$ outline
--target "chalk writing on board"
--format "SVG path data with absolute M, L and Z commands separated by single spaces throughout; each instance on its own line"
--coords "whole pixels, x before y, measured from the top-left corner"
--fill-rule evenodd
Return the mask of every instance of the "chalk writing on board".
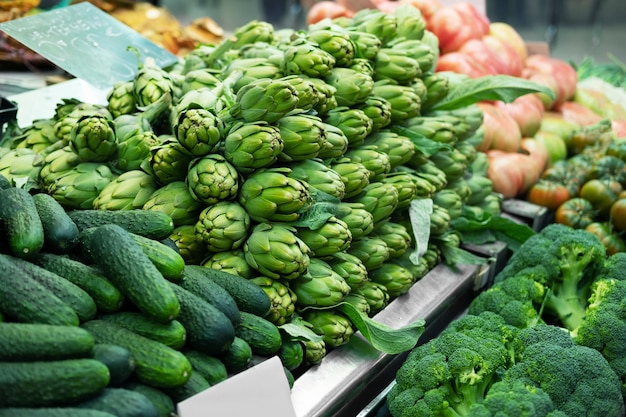
M 176 56 L 155 44 L 115 18 L 88 2 L 82 2 L 77 4 L 1 23 L 0 29 L 18 41 L 74 76 L 82 79 L 99 88 L 106 88 L 112 86 L 117 82 L 131 80 L 137 72 L 139 63 L 148 57 L 153 58 L 159 66 L 164 67 L 174 64 L 177 60 Z M 139 53 L 139 57 L 129 47 L 133 48 Z

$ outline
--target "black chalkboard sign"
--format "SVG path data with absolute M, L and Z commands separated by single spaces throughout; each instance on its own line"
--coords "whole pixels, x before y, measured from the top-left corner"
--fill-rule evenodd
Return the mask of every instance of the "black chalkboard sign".
M 64 7 L 1 23 L 0 30 L 47 59 L 70 74 L 87 82 L 98 88 L 109 88 L 117 82 L 131 80 L 138 71 L 139 62 L 149 57 L 155 60 L 158 66 L 165 67 L 178 61 L 175 55 L 153 43 L 128 26 L 88 2 L 82 2 L 71 6 Z M 138 53 L 133 51 L 128 48 L 133 47 Z

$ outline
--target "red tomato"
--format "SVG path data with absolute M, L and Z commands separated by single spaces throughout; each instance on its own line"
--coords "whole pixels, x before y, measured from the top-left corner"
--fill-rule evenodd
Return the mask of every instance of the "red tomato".
M 443 7 L 437 0 L 399 0 L 399 3 L 404 4 L 408 4 L 413 6 L 420 10 L 424 18 L 428 21 L 434 14 L 437 10 Z
M 551 210 L 556 210 L 562 204 L 572 197 L 567 186 L 559 183 L 543 180 L 540 181 L 531 186 L 526 197 L 529 202 L 545 207 Z
M 527 50 L 525 41 L 519 33 L 509 24 L 502 22 L 492 22 L 489 27 L 489 34 L 496 37 L 515 50 L 522 62 L 526 61 L 527 55 Z
M 437 72 L 448 71 L 454 72 L 460 74 L 464 74 L 472 78 L 477 78 L 493 74 L 478 61 L 469 55 L 459 52 L 449 52 L 440 56 L 437 62 L 436 69 Z
M 610 223 L 602 222 L 594 222 L 585 227 L 585 230 L 597 236 L 605 247 L 607 256 L 610 256 L 616 253 L 626 251 L 626 246 L 623 241 L 612 229 Z
M 577 73 L 573 66 L 565 61 L 545 55 L 538 54 L 534 54 L 528 56 L 525 62 L 525 69 L 544 74 L 549 74 L 553 76 L 557 85 L 557 96 L 555 101 L 555 105 L 561 104 L 573 98 L 576 91 L 578 80 Z
M 489 22 L 486 16 L 481 15 L 474 6 L 468 3 L 462 2 L 451 6 L 438 8 L 428 20 L 427 28 L 435 34 L 439 40 L 440 49 L 442 53 L 457 51 L 465 43 L 471 39 L 479 39 L 488 33 L 489 29 Z
M 520 147 L 523 151 L 527 152 L 530 157 L 535 163 L 537 167 L 537 172 L 539 175 L 542 174 L 548 165 L 549 161 L 549 152 L 547 148 L 543 143 L 538 141 L 533 138 L 523 138 L 520 143 Z M 536 182 L 539 178 L 536 178 L 535 181 Z
M 531 94 L 527 94 L 519 97 L 510 103 L 505 103 L 501 101 L 496 102 L 496 106 L 502 109 L 512 117 L 517 123 L 520 129 L 522 136 L 527 137 L 533 137 L 540 128 L 545 110 L 542 101 L 535 95 Z
M 576 197 L 566 201 L 558 207 L 555 213 L 555 219 L 556 223 L 563 224 L 576 229 L 583 229 L 594 221 L 595 210 L 592 204 L 587 199 Z
M 562 115 L 564 119 L 580 126 L 587 126 L 595 124 L 602 120 L 603 118 L 588 108 L 576 102 L 569 101 L 567 102 L 561 103 L 555 106 L 555 109 Z
M 351 17 L 354 13 L 350 10 L 334 1 L 322 1 L 320 2 L 314 3 L 307 13 L 307 23 L 312 24 L 317 23 L 326 18 L 334 19 L 340 17 Z
M 500 73 L 517 77 L 521 77 L 524 64 L 523 60 L 515 49 L 503 40 L 493 35 L 487 35 L 482 38 L 482 41 L 486 46 L 497 58 L 501 65 L 501 72 Z
M 470 39 L 460 47 L 458 51 L 471 57 L 483 66 L 489 74 L 506 74 L 508 70 L 506 62 L 501 60 L 487 45 L 482 39 Z
M 609 219 L 614 228 L 621 232 L 626 232 L 626 197 L 622 197 L 615 201 L 611 207 Z
M 555 97 L 558 95 L 558 85 L 555 77 L 549 74 L 540 73 L 534 70 L 525 68 L 522 73 L 522 77 L 529 80 L 546 87 L 553 92 Z M 556 101 L 556 99 L 547 95 L 543 93 L 536 93 L 535 95 L 542 101 L 545 110 L 549 110 L 553 108 Z
M 506 198 L 512 198 L 518 196 L 522 191 L 524 184 L 524 171 L 522 166 L 516 163 L 512 163 L 511 153 L 495 150 L 487 151 L 488 161 L 488 167 L 487 176 L 492 182 L 494 191 L 501 194 Z
M 514 118 L 493 104 L 483 102 L 477 104 L 483 111 L 483 123 L 484 135 L 491 138 L 490 143 L 490 149 L 500 150 L 510 152 L 516 152 L 519 148 L 522 137 L 521 132 L 517 123 Z

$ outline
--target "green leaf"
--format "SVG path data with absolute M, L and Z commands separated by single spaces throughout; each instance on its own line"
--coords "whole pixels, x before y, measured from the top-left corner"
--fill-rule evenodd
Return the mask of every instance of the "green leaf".
M 517 250 L 527 239 L 537 233 L 529 226 L 518 223 L 510 219 L 497 215 L 493 215 L 487 212 L 482 212 L 482 216 L 477 216 L 471 211 L 466 211 L 462 216 L 455 219 L 451 222 L 452 227 L 461 234 L 463 241 L 469 243 L 478 243 L 474 241 L 470 239 L 476 239 L 481 236 L 484 238 L 486 233 L 490 233 L 494 239 L 504 242 L 513 251 Z
M 339 203 L 342 201 L 336 197 L 324 192 L 311 187 L 311 196 L 313 201 L 312 205 L 303 212 L 298 220 L 289 224 L 296 227 L 307 227 L 312 230 L 316 230 L 323 226 L 327 222 L 329 218 L 335 216 L 339 209 Z
M 377 350 L 387 354 L 398 354 L 410 350 L 415 347 L 424 330 L 425 320 L 419 319 L 408 325 L 397 329 L 394 329 L 382 323 L 377 322 L 358 310 L 357 308 L 350 304 L 346 303 L 341 303 L 334 307 L 347 317 L 368 341 Z
M 440 248 L 442 259 L 444 260 L 445 264 L 453 268 L 457 267 L 459 265 L 477 265 L 489 263 L 489 258 L 476 255 L 462 248 L 448 245 L 441 245 Z
M 521 96 L 531 93 L 544 93 L 553 100 L 555 96 L 553 91 L 547 87 L 534 82 L 517 77 L 505 75 L 492 75 L 469 80 L 453 87 L 443 99 L 434 106 L 433 110 L 451 110 L 465 107 L 483 101 L 501 101 L 509 103 Z
M 389 128 L 394 133 L 409 138 L 413 143 L 418 151 L 426 156 L 430 156 L 442 150 L 450 149 L 453 147 L 448 144 L 439 142 L 429 139 L 422 135 L 417 133 L 409 128 L 396 125 L 394 125 Z
M 311 324 L 305 321 L 299 317 L 294 317 L 288 322 L 278 326 L 278 327 L 290 336 L 293 340 L 304 341 L 309 341 L 318 343 L 322 341 L 323 337 L 315 333 L 311 328 Z

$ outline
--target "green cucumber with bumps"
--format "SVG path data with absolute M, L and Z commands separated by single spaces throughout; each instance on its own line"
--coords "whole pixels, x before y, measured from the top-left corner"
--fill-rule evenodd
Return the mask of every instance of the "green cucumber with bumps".
M 8 255 L 0 254 L 0 311 L 9 319 L 20 322 L 59 325 L 70 325 L 75 326 L 79 325 L 79 317 L 74 309 L 55 295 L 44 286 L 34 279 L 15 263 L 15 257 Z
M 240 318 L 240 313 L 239 308 L 235 300 L 227 290 L 212 280 L 206 277 L 204 267 L 196 265 L 186 265 L 183 271 L 183 278 L 179 284 L 182 287 L 204 299 L 216 307 L 226 315 L 234 326 L 238 325 Z
M 51 361 L 21 362 L 0 362 L 0 407 L 40 407 L 69 405 L 86 399 L 97 394 L 106 387 L 110 379 L 108 368 L 99 361 L 88 358 Z
M 91 353 L 91 357 L 103 363 L 109 369 L 110 377 L 110 386 L 118 386 L 126 382 L 132 374 L 136 366 L 136 362 L 130 351 L 124 347 L 114 344 L 98 343 L 94 345 Z
M 96 410 L 86 409 L 82 409 L 74 407 L 52 407 L 30 408 L 23 408 L 0 408 L 0 417 L 117 417 L 113 414 Z
M 176 402 L 180 402 L 200 393 L 206 389 L 211 388 L 209 382 L 196 371 L 192 371 L 191 375 L 187 383 L 179 387 L 165 390 L 171 398 Z
M 253 354 L 252 349 L 248 343 L 243 339 L 236 336 L 228 350 L 223 355 L 219 356 L 220 360 L 224 363 L 229 374 L 234 374 L 246 369 L 250 364 Z
M 197 265 L 195 266 L 189 265 L 194 269 L 201 273 L 209 279 L 228 291 L 237 304 L 240 311 L 251 313 L 261 316 L 265 316 L 270 311 L 271 305 L 270 299 L 263 289 L 258 285 L 243 277 L 219 270 Z
M 48 252 L 57 253 L 67 253 L 73 249 L 78 242 L 79 229 L 73 221 L 68 215 L 64 208 L 55 198 L 48 194 L 44 193 L 39 193 L 32 196 L 37 211 L 43 226 L 44 236 L 44 241 L 43 250 Z
M 274 355 L 278 352 L 282 344 L 282 338 L 279 329 L 275 324 L 264 318 L 247 312 L 241 312 L 241 321 L 239 325 L 236 329 L 236 336 L 246 341 L 251 347 L 253 354 L 264 356 Z
M 75 310 L 81 322 L 92 319 L 97 314 L 97 307 L 95 302 L 91 296 L 84 290 L 67 279 L 32 262 L 19 258 L 13 258 L 16 265 L 21 268 L 34 279 Z
M 124 298 L 121 292 L 96 268 L 92 266 L 64 255 L 43 252 L 37 255 L 32 261 L 42 267 L 63 277 L 81 288 L 91 296 L 97 307 L 98 312 L 104 313 L 108 313 L 120 310 L 124 302 Z
M 80 327 L 42 324 L 4 322 L 0 324 L 0 361 L 36 361 L 55 360 L 88 357 L 94 346 L 94 338 L 90 333 Z
M 133 233 L 130 235 L 159 270 L 166 279 L 176 282 L 181 281 L 185 263 L 184 258 L 180 255 L 178 251 L 165 244 L 158 240 L 152 239 Z
M 137 210 L 74 210 L 68 211 L 68 215 L 74 222 L 81 232 L 90 228 L 111 224 L 115 224 L 130 232 L 149 238 L 159 240 L 169 237 L 173 231 L 174 225 L 171 217 L 162 212 L 136 209 Z
M 4 230 L 4 237 L 12 254 L 21 258 L 30 258 L 39 252 L 42 248 L 44 244 L 44 230 L 43 225 L 38 213 L 32 196 L 29 192 L 21 188 L 11 187 L 0 191 L 0 223 Z
M 158 321 L 169 322 L 178 316 L 180 308 L 178 298 L 161 273 L 126 230 L 116 224 L 107 224 L 96 228 L 85 234 L 81 234 L 80 243 L 81 252 L 88 262 L 92 262 L 122 293 L 129 300 L 142 312 Z
M 136 361 L 134 376 L 138 381 L 157 388 L 176 387 L 186 383 L 191 373 L 191 365 L 187 359 L 182 353 L 159 342 L 154 341 L 108 321 L 95 319 L 81 325 L 94 336 L 96 343 L 103 343 L 119 345 L 129 350 Z
M 149 399 L 157 409 L 159 413 L 159 417 L 176 417 L 176 411 L 174 402 L 169 395 L 164 392 L 163 390 L 132 381 L 130 381 L 122 386 L 123 388 L 141 393 Z
M 131 311 L 121 311 L 116 313 L 100 315 L 99 319 L 111 322 L 134 332 L 140 335 L 164 344 L 174 349 L 180 349 L 185 345 L 187 331 L 184 326 L 177 320 L 173 320 L 167 323 L 159 322 L 142 313 Z
M 190 362 L 194 371 L 197 372 L 209 382 L 209 384 L 214 385 L 227 379 L 228 377 L 228 372 L 224 363 L 219 358 L 194 350 L 185 350 L 183 352 Z
M 115 388 L 107 387 L 101 391 L 98 395 L 80 403 L 74 406 L 78 408 L 91 409 L 107 412 L 115 415 L 118 417 L 159 417 L 159 411 L 147 396 L 138 392 L 121 388 Z

